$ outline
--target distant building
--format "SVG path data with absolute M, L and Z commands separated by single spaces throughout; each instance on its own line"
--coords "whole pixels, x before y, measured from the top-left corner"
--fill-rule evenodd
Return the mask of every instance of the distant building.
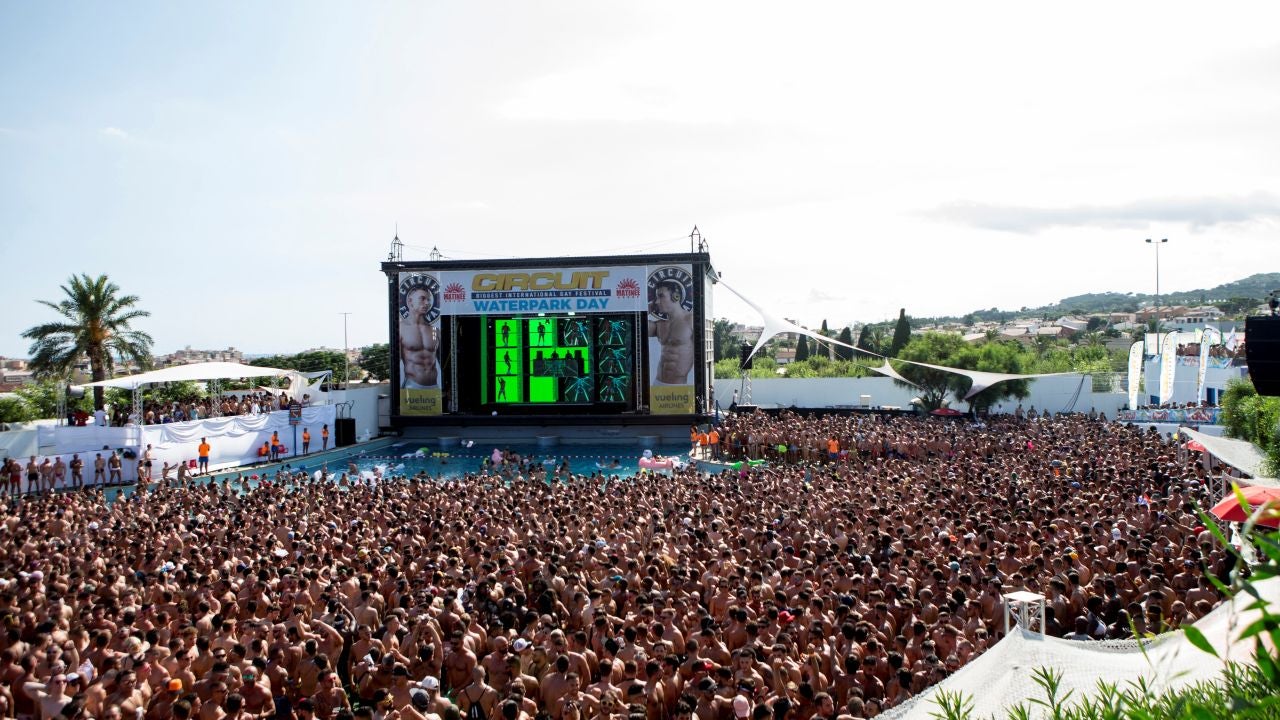
M 1178 317 L 1170 319 L 1167 323 L 1173 329 L 1184 331 L 1215 325 L 1223 319 L 1224 313 L 1216 307 L 1210 306 L 1202 306 L 1187 309 L 1186 313 Z
M 730 335 L 740 342 L 755 343 L 763 332 L 763 326 L 752 326 L 739 323 L 734 323 L 730 330 Z
M 223 350 L 193 350 L 189 345 L 183 349 L 170 354 L 153 357 L 155 367 L 160 368 L 206 362 L 225 362 L 244 363 L 243 352 L 232 347 Z
M 18 388 L 35 382 L 34 374 L 32 371 L 24 369 L 20 370 L 8 369 L 7 367 L 0 371 L 0 392 L 12 392 Z

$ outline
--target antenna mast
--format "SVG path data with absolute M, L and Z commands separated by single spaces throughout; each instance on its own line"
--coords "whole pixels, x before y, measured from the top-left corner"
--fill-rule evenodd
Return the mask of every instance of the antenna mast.
M 404 245 L 398 237 L 398 222 L 396 228 L 396 233 L 391 244 L 391 248 L 388 260 L 390 262 L 401 262 L 403 259 L 403 253 Z

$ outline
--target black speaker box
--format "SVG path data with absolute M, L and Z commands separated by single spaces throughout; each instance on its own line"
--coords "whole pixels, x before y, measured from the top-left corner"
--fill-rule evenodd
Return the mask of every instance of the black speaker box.
M 751 370 L 753 367 L 753 359 L 752 352 L 753 346 L 744 342 L 740 347 L 740 370 Z
M 1266 396 L 1280 396 L 1280 316 L 1256 316 L 1246 318 L 1246 357 L 1250 378 L 1258 394 Z
M 335 420 L 335 447 L 343 447 L 355 444 L 355 423 L 354 418 L 339 418 Z

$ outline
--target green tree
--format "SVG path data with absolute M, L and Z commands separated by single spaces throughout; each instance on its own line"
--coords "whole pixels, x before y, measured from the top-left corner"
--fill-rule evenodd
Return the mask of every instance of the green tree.
M 1012 374 L 1027 374 L 1034 357 L 1023 349 L 1017 341 L 1009 342 L 985 342 L 978 345 L 966 347 L 949 359 L 948 366 L 979 371 Z M 1026 398 L 1029 394 L 1029 380 L 1007 380 L 985 388 L 968 400 L 971 407 L 980 412 L 1007 398 Z M 955 376 L 958 397 L 964 397 L 972 387 L 972 382 L 967 378 Z
M 911 340 L 911 329 L 910 322 L 905 313 L 905 308 L 900 309 L 900 314 L 894 329 L 893 338 L 888 350 L 887 355 L 893 357 L 897 357 L 902 350 Z
M 152 338 L 144 332 L 133 330 L 129 324 L 134 320 L 149 316 L 149 312 L 137 309 L 138 297 L 133 295 L 120 295 L 120 289 L 103 274 L 95 278 L 82 274 L 70 278 L 68 285 L 60 287 L 67 297 L 57 303 L 41 300 L 37 301 L 61 314 L 62 320 L 38 325 L 25 331 L 22 336 L 33 341 L 29 351 L 31 358 L 30 364 L 37 378 L 68 378 L 73 367 L 85 357 L 89 360 L 92 381 L 97 382 L 107 379 L 113 373 L 117 359 L 130 361 L 141 367 L 150 366 Z M 103 388 L 94 388 L 94 408 L 101 408 L 103 404 Z
M 253 360 L 248 363 L 254 366 L 296 370 L 300 372 L 308 372 L 330 371 L 334 382 L 341 382 L 346 368 L 346 359 L 343 352 L 334 350 L 317 350 L 289 355 L 267 356 Z
M 0 399 L 0 423 L 15 423 L 24 422 L 37 419 L 35 413 L 21 397 L 4 397 Z
M 808 338 L 802 334 L 799 338 L 794 359 L 795 362 L 801 362 L 807 360 L 810 356 L 810 351 L 808 345 Z
M 389 345 L 385 343 L 379 343 L 364 348 L 361 353 L 358 364 L 359 368 L 363 370 L 374 380 L 380 382 L 388 380 L 390 376 L 390 366 Z
M 873 352 L 877 352 L 876 348 L 872 346 L 871 336 L 872 332 L 871 325 L 865 323 L 860 329 L 858 338 L 855 344 L 858 347 Z
M 42 380 L 20 386 L 15 392 L 19 400 L 24 404 L 30 419 L 45 419 L 58 418 L 58 400 L 60 392 L 64 392 L 66 388 L 64 380 L 55 378 Z M 76 398 L 68 396 L 66 399 L 68 412 L 78 409 L 88 412 L 93 409 L 92 401 L 86 397 Z
M 713 344 L 714 360 L 717 362 L 725 359 L 738 357 L 740 343 L 733 333 L 734 324 L 726 319 L 716 319 L 713 323 Z
M 854 359 L 854 351 L 850 348 L 842 346 L 836 346 L 836 359 L 841 360 L 850 361 Z M 847 326 L 844 327 L 839 335 L 839 341 L 847 345 L 853 345 L 852 330 Z
M 1246 314 L 1259 305 L 1260 301 L 1256 298 L 1242 297 L 1233 297 L 1221 302 L 1214 303 L 1215 307 L 1220 310 L 1225 314 L 1231 316 L 1237 316 Z
M 956 334 L 926 332 L 913 338 L 894 356 L 904 360 L 947 366 L 952 356 L 964 349 L 965 344 L 962 338 Z M 904 363 L 896 363 L 895 369 L 920 390 L 920 400 L 925 410 L 930 411 L 941 408 L 947 394 L 958 386 L 957 376 L 951 373 Z
M 901 359 L 953 368 L 1002 373 L 1025 374 L 1035 358 L 1015 342 L 984 342 L 975 346 L 967 344 L 958 334 L 926 332 L 915 336 L 897 356 Z M 894 365 L 902 375 L 921 389 L 920 399 L 925 409 L 930 411 L 941 407 L 948 393 L 954 393 L 956 397 L 963 397 L 973 385 L 971 379 L 959 374 L 902 363 Z M 975 410 L 987 408 L 1007 397 L 1027 397 L 1029 380 L 1008 380 L 986 388 L 968 401 Z
M 829 329 L 827 320 L 824 318 L 822 321 L 820 329 L 820 334 L 826 337 L 831 337 Z
M 1250 381 L 1240 379 L 1229 382 L 1221 400 L 1223 424 L 1228 435 L 1238 439 L 1246 440 L 1260 447 L 1267 456 L 1268 473 L 1273 475 L 1280 471 L 1280 398 L 1259 396 Z

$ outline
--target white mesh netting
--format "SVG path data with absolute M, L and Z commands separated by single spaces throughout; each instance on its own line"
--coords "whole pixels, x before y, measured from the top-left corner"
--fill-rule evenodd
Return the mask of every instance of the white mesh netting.
M 1223 661 L 1195 648 L 1182 632 L 1168 633 L 1147 642 L 1145 658 L 1136 641 L 1078 642 L 1013 629 L 1011 634 L 947 679 L 900 706 L 885 711 L 879 717 L 891 720 L 929 718 L 941 709 L 934 699 L 939 691 L 962 692 L 973 701 L 973 718 L 1006 718 L 1006 708 L 1022 702 L 1030 707 L 1032 717 L 1046 716 L 1048 710 L 1025 702 L 1031 698 L 1044 698 L 1043 690 L 1033 681 L 1032 672 L 1039 668 L 1053 668 L 1063 672 L 1062 691 L 1073 690 L 1073 700 L 1094 694 L 1100 680 L 1124 686 L 1142 676 L 1156 692 L 1219 677 Z M 1244 610 L 1254 599 L 1246 594 L 1237 600 L 1221 605 L 1195 624 L 1222 657 L 1243 663 L 1252 661 L 1254 640 L 1235 641 L 1241 630 L 1258 617 L 1258 612 Z M 1280 577 L 1256 584 L 1260 596 L 1275 605 L 1280 599 Z

